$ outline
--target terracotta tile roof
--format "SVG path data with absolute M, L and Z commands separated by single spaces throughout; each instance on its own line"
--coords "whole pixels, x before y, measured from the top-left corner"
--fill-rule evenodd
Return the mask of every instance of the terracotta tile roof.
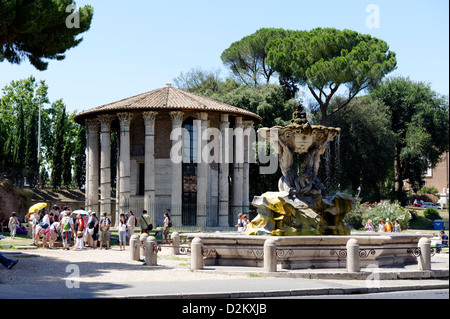
M 97 107 L 81 112 L 75 116 L 74 120 L 80 124 L 84 124 L 84 120 L 93 116 L 103 114 L 110 114 L 127 111 L 152 110 L 164 109 L 169 110 L 184 110 L 227 113 L 230 114 L 235 114 L 254 121 L 256 125 L 261 122 L 262 118 L 256 114 L 249 111 L 210 99 L 202 96 L 196 95 L 168 85 L 168 86 L 114 102 Z

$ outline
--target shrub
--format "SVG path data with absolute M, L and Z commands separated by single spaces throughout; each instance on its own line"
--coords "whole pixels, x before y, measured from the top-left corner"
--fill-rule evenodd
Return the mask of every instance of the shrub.
M 419 213 L 418 210 L 412 209 L 414 210 L 410 210 L 411 215 L 411 219 L 409 223 L 409 228 L 412 229 L 433 229 L 433 222 L 423 216 L 423 213 Z
M 434 186 L 430 186 L 424 185 L 421 189 L 416 192 L 419 194 L 437 194 L 439 193 L 438 189 Z
M 440 219 L 440 215 L 438 211 L 434 208 L 430 207 L 424 211 L 424 216 L 428 219 L 433 221 L 437 219 Z
M 388 218 L 393 222 L 397 219 L 399 222 L 402 230 L 406 230 L 409 226 L 409 222 L 411 218 L 411 214 L 396 201 L 392 203 L 389 201 L 381 201 L 381 202 L 372 204 L 366 203 L 360 204 L 362 203 L 357 202 L 356 208 L 349 213 L 345 218 L 344 221 L 349 225 L 356 229 L 360 229 L 366 224 L 369 219 L 372 220 L 375 230 L 377 230 L 377 226 L 380 219 L 384 221 Z
M 365 204 L 361 204 L 361 200 L 357 198 L 355 209 L 354 209 L 347 214 L 344 219 L 345 224 L 356 230 L 363 228 L 363 219 L 362 217 L 368 204 L 364 203 Z
M 345 224 L 356 230 L 357 230 L 363 227 L 363 225 L 362 212 L 358 210 L 354 209 L 356 210 L 353 210 L 346 215 L 344 219 Z

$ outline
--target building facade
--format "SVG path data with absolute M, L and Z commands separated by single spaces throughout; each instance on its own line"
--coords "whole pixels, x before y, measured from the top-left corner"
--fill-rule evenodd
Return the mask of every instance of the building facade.
M 164 211 L 169 210 L 174 226 L 225 227 L 234 225 L 237 214 L 249 212 L 249 163 L 248 152 L 249 144 L 243 133 L 248 129 L 261 122 L 261 118 L 254 113 L 180 90 L 167 83 L 166 87 L 84 111 L 75 116 L 75 122 L 87 127 L 86 166 L 86 186 L 85 190 L 86 208 L 101 213 L 105 212 L 117 222 L 120 213 L 132 210 L 139 219 L 143 209 L 148 211 L 153 223 L 157 225 L 162 223 Z M 118 145 L 117 166 L 111 168 L 111 137 L 113 133 L 117 134 Z M 115 197 L 111 196 L 111 169 L 116 169 L 117 179 Z M 242 159 L 237 155 L 243 153 Z
M 424 179 L 425 181 L 425 185 L 429 186 L 433 186 L 437 188 L 440 193 L 440 198 L 439 203 L 441 206 L 446 208 L 448 206 L 449 198 L 449 152 L 445 152 L 441 157 L 441 159 L 434 169 L 430 168 L 427 172 Z

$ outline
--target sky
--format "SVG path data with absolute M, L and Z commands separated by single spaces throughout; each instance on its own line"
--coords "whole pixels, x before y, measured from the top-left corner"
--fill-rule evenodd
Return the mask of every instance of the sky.
M 330 0 L 276 0 L 173 0 L 169 1 L 139 0 L 81 0 L 76 2 L 79 7 L 89 4 L 94 7 L 94 15 L 90 30 L 82 34 L 83 41 L 76 47 L 66 51 L 66 57 L 63 61 L 50 60 L 47 71 L 38 71 L 26 61 L 17 66 L 5 61 L 0 64 L 0 89 L 14 80 L 24 79 L 32 75 L 38 80 L 45 80 L 49 88 L 49 98 L 51 102 L 62 98 L 69 112 L 78 112 L 163 87 L 183 72 L 187 72 L 196 67 L 206 70 L 220 70 L 223 77 L 229 76 L 220 58 L 222 52 L 234 42 L 262 28 L 281 28 L 293 30 L 310 30 L 317 27 L 331 27 L 339 29 L 349 29 L 383 39 L 396 54 L 398 66 L 389 76 L 403 76 L 415 81 L 422 81 L 430 84 L 432 89 L 441 94 L 449 95 L 449 0 L 416 1 L 412 0 Z

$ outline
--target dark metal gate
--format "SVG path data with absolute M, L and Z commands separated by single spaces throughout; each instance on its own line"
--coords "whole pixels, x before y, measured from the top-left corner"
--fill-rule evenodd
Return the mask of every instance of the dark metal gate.
M 197 164 L 193 163 L 183 163 L 183 180 L 182 215 L 182 224 L 188 226 L 195 226 L 197 223 Z

